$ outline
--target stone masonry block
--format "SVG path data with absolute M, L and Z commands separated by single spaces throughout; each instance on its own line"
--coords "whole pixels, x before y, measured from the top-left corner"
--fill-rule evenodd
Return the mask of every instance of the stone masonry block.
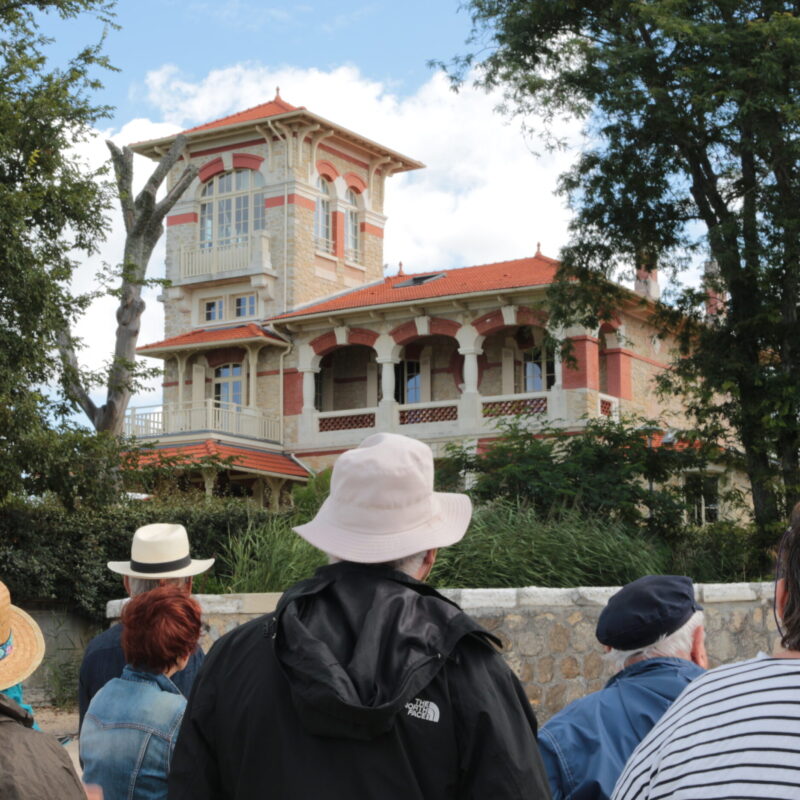
M 612 595 L 619 591 L 619 587 L 581 587 L 575 590 L 575 605 L 592 605 L 605 606 Z
M 574 589 L 563 588 L 523 587 L 518 590 L 518 602 L 521 607 L 568 606 L 575 605 Z
M 758 595 L 750 583 L 735 583 L 733 584 L 704 584 L 700 587 L 702 598 L 701 602 L 706 603 L 741 602 L 751 602 L 758 599 Z
M 517 590 L 512 588 L 505 589 L 463 589 L 461 592 L 461 607 L 465 609 L 486 608 L 513 608 L 517 602 Z

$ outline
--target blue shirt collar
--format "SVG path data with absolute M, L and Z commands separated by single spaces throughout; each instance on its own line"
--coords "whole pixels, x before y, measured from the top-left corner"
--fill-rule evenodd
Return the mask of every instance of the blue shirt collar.
M 660 657 L 646 659 L 634 663 L 612 676 L 606 684 L 606 688 L 618 682 L 645 672 L 652 671 L 666 665 L 677 665 L 699 674 L 704 671 L 690 660 L 674 657 Z
M 177 687 L 166 675 L 149 672 L 136 669 L 129 665 L 125 665 L 121 678 L 133 682 L 151 683 L 156 685 L 163 691 L 178 694 L 182 694 Z

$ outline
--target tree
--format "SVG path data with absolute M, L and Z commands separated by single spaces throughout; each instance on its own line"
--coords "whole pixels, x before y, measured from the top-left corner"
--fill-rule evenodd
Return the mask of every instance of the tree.
M 110 23 L 111 4 L 102 0 L 40 0 L 34 3 L 0 3 L 0 172 L 0 399 L 0 444 L 4 453 L 0 469 L 0 483 L 5 494 L 26 487 L 33 477 L 41 484 L 46 478 L 40 447 L 54 447 L 56 433 L 69 409 L 42 388 L 58 382 L 61 372 L 56 350 L 58 333 L 81 313 L 91 299 L 70 292 L 70 280 L 82 256 L 93 253 L 105 230 L 108 189 L 101 171 L 91 171 L 76 157 L 74 146 L 88 138 L 96 122 L 107 115 L 107 108 L 88 99 L 99 83 L 94 73 L 109 66 L 98 45 L 85 48 L 62 69 L 49 67 L 46 56 L 48 40 L 40 34 L 36 14 L 50 12 L 68 20 L 86 11 Z
M 610 280 L 621 269 L 662 270 L 672 277 L 703 256 L 712 263 L 702 288 L 678 287 L 654 309 L 663 332 L 677 335 L 679 354 L 663 385 L 684 392 L 699 423 L 717 431 L 731 430 L 744 450 L 757 524 L 766 539 L 800 496 L 800 335 L 797 316 L 800 299 L 800 135 L 800 10 L 796 4 L 769 0 L 595 0 L 585 3 L 531 0 L 467 0 L 473 23 L 473 42 L 482 45 L 481 54 L 458 58 L 451 71 L 457 80 L 474 66 L 484 87 L 504 87 L 510 110 L 556 123 L 562 114 L 577 115 L 585 121 L 585 147 L 559 185 L 575 213 L 552 298 L 555 322 L 579 321 L 590 326 L 610 317 L 631 296 Z M 724 300 L 705 314 L 702 301 L 708 291 Z
M 67 377 L 68 393 L 82 408 L 98 432 L 121 435 L 125 412 L 138 374 L 135 359 L 140 320 L 146 305 L 140 294 L 147 281 L 146 273 L 153 250 L 163 232 L 163 220 L 198 173 L 197 165 L 187 165 L 162 199 L 158 202 L 157 194 L 164 180 L 181 158 L 186 148 L 186 137 L 179 135 L 169 150 L 160 160 L 143 188 L 134 200 L 133 193 L 133 153 L 128 147 L 118 148 L 111 140 L 106 143 L 111 153 L 116 179 L 117 191 L 126 231 L 126 237 L 120 274 L 120 287 L 114 292 L 119 299 L 114 355 L 105 377 L 106 402 L 99 408 L 89 396 L 89 383 L 80 370 L 73 340 L 66 326 L 59 335 L 59 345 Z

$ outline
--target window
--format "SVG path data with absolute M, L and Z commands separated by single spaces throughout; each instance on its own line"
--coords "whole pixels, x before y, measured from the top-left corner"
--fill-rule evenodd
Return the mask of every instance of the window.
M 421 403 L 421 378 L 420 361 L 407 361 L 402 361 L 395 365 L 395 400 L 401 404 Z
M 221 321 L 223 318 L 223 300 L 220 298 L 204 301 L 204 317 L 205 321 Z
M 718 476 L 699 474 L 690 474 L 685 477 L 685 491 L 690 523 L 697 525 L 703 525 L 719 521 L 719 480 Z
M 251 317 L 255 316 L 256 310 L 256 298 L 254 294 L 235 297 L 234 308 L 234 313 L 237 318 L 244 317 Z
M 251 232 L 264 230 L 265 222 L 264 191 L 264 179 L 260 172 L 247 169 L 241 169 L 218 175 L 208 181 L 202 190 L 201 197 L 199 227 L 200 248 L 227 247 L 248 244 Z
M 219 407 L 228 409 L 241 407 L 242 399 L 242 364 L 227 364 L 216 368 L 214 372 L 214 380 L 213 387 L 215 404 Z
M 346 196 L 346 201 L 348 205 L 346 209 L 345 228 L 345 260 L 358 264 L 361 263 L 362 256 L 361 251 L 361 247 L 360 224 L 358 210 L 358 198 L 356 192 L 352 189 L 348 189 Z
M 555 383 L 555 360 L 553 347 L 536 346 L 523 351 L 521 364 L 519 366 L 515 390 L 518 393 L 523 393 L 547 391 L 551 389 Z
M 319 195 L 316 202 L 314 224 L 315 246 L 317 251 L 330 254 L 334 253 L 334 244 L 332 238 L 331 194 L 330 181 L 320 176 L 317 183 Z

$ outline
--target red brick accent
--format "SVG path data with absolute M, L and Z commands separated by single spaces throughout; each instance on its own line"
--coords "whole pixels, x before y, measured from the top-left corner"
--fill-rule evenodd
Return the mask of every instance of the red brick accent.
M 315 202 L 311 199 L 298 194 L 290 193 L 287 197 L 288 204 L 295 204 L 313 211 L 315 208 Z M 276 196 L 274 197 L 269 197 L 265 199 L 265 208 L 270 208 L 279 207 L 284 204 L 284 200 L 283 196 Z
M 370 224 L 363 222 L 359 224 L 361 232 L 374 236 L 378 238 L 384 238 L 384 229 Z
M 507 326 L 503 319 L 503 315 L 501 309 L 496 309 L 485 314 L 472 322 L 473 327 L 477 330 L 479 334 L 486 336 L 499 330 Z
M 414 320 L 410 320 L 396 327 L 390 332 L 390 336 L 399 344 L 405 344 L 418 337 L 416 323 Z
M 195 223 L 198 221 L 198 217 L 197 213 L 191 212 L 188 213 L 172 215 L 167 217 L 167 226 L 169 226 L 191 223 Z
M 293 416 L 301 413 L 303 405 L 303 374 L 297 371 L 287 372 L 284 375 L 284 405 L 283 412 L 285 416 Z
M 208 351 L 205 355 L 209 367 L 215 368 L 223 364 L 232 363 L 241 363 L 245 360 L 246 352 L 243 348 L 231 347 Z
M 199 170 L 199 174 L 198 176 L 201 182 L 205 182 L 216 175 L 220 173 L 224 172 L 224 166 L 222 158 L 217 158 L 208 162 Z
M 437 318 L 431 318 L 429 325 L 430 335 L 442 335 L 454 338 L 461 327 L 460 324 L 452 320 Z
M 585 388 L 599 390 L 599 341 L 596 337 L 580 336 L 571 339 L 573 345 L 572 354 L 576 363 L 572 367 L 566 360 L 563 365 L 563 389 Z
M 457 388 L 464 382 L 463 375 L 464 356 L 454 350 L 451 356 L 449 367 L 449 370 L 453 377 L 454 383 Z
M 334 165 L 330 162 L 326 160 L 318 160 L 316 165 L 319 175 L 333 182 L 340 174 Z
M 364 179 L 355 173 L 351 172 L 347 172 L 343 177 L 347 186 L 360 194 L 364 192 L 367 188 L 367 185 Z
M 532 310 L 526 307 L 521 307 L 517 309 L 516 320 L 516 324 L 540 327 L 546 327 L 549 317 L 546 312 L 539 310 Z
M 345 249 L 345 216 L 343 212 L 335 211 L 332 214 L 332 227 L 334 246 L 334 253 L 337 258 L 343 258 Z
M 338 346 L 336 336 L 332 330 L 317 337 L 310 342 L 310 345 L 317 355 L 322 355 L 326 354 L 334 349 Z
M 325 144 L 321 144 L 317 147 L 321 150 L 337 156 L 348 162 L 364 169 L 368 169 L 369 165 L 367 162 L 361 161 L 353 157 L 342 151 Z
M 633 354 L 622 348 L 613 348 L 605 351 L 607 392 L 609 395 L 628 400 L 633 399 L 633 393 L 631 373 Z
M 179 385 L 179 381 L 172 381 L 170 382 L 166 382 L 162 383 L 162 387 L 166 388 L 171 387 L 177 386 Z
M 264 145 L 264 139 L 259 137 L 259 139 L 251 140 L 234 144 L 214 147 L 190 153 L 192 158 L 204 156 L 234 150 L 245 147 Z M 272 140 L 277 142 L 277 137 L 272 136 Z
M 244 169 L 259 170 L 265 158 L 257 155 L 242 153 L 233 153 L 233 165 L 234 169 Z
M 354 345 L 364 345 L 369 347 L 373 347 L 376 341 L 379 336 L 376 332 L 361 328 L 352 328 L 348 335 L 348 343 Z

